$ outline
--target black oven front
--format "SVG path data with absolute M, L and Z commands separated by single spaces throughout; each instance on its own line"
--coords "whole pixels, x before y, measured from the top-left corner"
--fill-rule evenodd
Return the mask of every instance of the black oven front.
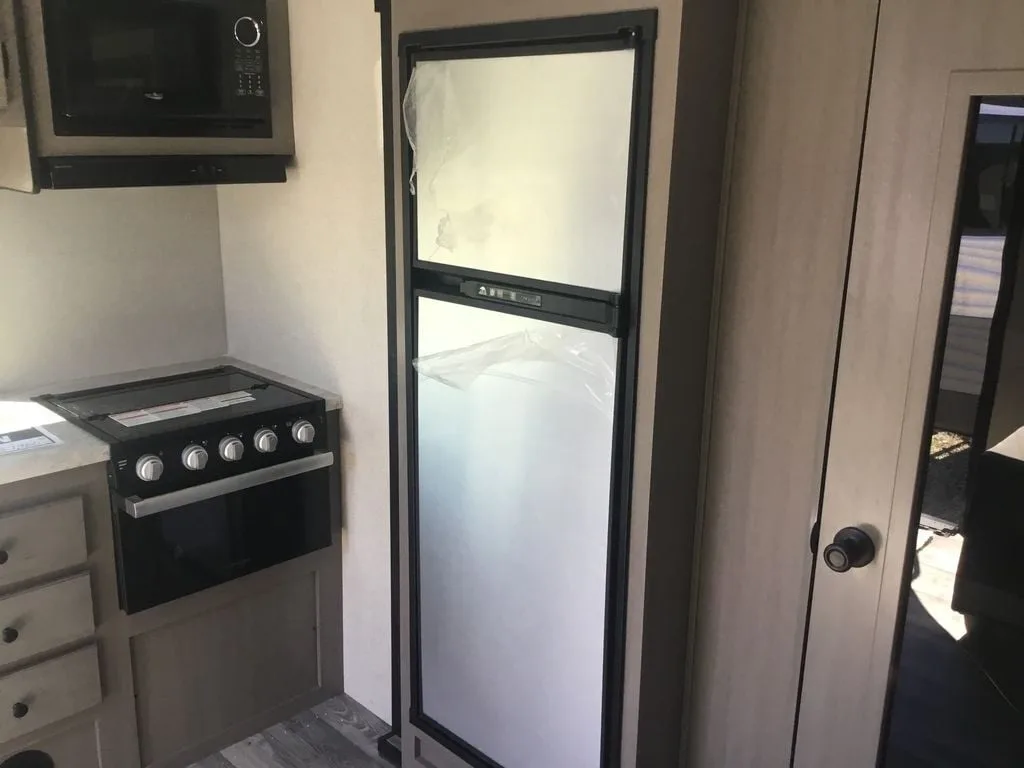
M 268 40 L 275 30 L 268 28 L 266 0 L 43 0 L 46 51 L 56 136 L 192 137 L 271 138 L 273 134 Z
M 338 443 L 336 431 L 329 423 L 324 405 L 322 401 L 298 404 L 268 412 L 257 412 L 147 436 L 113 444 L 109 472 L 121 608 L 131 615 L 331 546 L 334 532 L 340 525 L 340 478 L 335 460 Z M 149 457 L 160 458 L 165 468 L 158 480 L 147 482 L 138 477 L 137 464 Z M 201 472 L 185 468 L 182 457 L 195 445 L 205 449 L 210 458 Z M 257 436 L 269 430 L 279 437 L 275 448 L 265 453 L 256 449 Z M 233 440 L 243 447 L 240 458 L 225 461 L 220 452 L 221 442 Z M 300 443 L 291 435 L 300 423 L 314 426 L 315 436 L 312 444 Z
M 115 495 L 115 528 L 121 608 L 130 615 L 330 546 L 332 541 L 331 467 L 335 456 L 329 452 L 319 452 L 311 456 L 152 499 L 136 501 Z

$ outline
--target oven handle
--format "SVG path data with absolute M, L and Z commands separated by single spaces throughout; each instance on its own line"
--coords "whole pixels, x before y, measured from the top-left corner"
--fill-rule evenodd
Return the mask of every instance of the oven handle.
M 181 490 L 146 499 L 130 497 L 124 499 L 125 512 L 133 518 L 139 519 L 180 507 L 314 471 L 330 467 L 335 463 L 334 452 L 318 452 L 312 456 L 265 468 Z

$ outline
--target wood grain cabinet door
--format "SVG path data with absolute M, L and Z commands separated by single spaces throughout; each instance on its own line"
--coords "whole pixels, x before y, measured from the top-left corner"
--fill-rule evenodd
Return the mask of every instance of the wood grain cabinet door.
M 162 764 L 184 750 L 209 741 L 283 704 L 315 691 L 320 683 L 317 601 L 319 587 L 314 573 L 303 573 L 267 591 L 251 595 L 218 609 L 132 637 L 131 647 L 138 713 L 140 748 L 143 765 Z

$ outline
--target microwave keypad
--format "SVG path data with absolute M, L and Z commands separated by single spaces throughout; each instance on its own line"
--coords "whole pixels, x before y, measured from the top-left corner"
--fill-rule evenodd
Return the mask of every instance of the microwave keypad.
M 242 49 L 236 53 L 235 64 L 234 68 L 237 76 L 237 80 L 235 88 L 235 95 L 242 97 L 267 97 L 267 93 L 264 74 L 264 61 L 262 52 L 256 49 Z
M 263 74 L 253 74 L 243 73 L 238 75 L 238 81 L 236 91 L 237 96 L 267 97 L 265 86 Z

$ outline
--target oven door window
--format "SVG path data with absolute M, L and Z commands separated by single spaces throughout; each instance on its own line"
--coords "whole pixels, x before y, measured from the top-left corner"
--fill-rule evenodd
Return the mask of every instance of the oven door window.
M 144 610 L 330 546 L 332 537 L 329 469 L 323 469 L 141 518 L 131 518 L 122 508 L 114 509 L 121 606 L 128 614 Z
M 265 39 L 250 49 L 238 44 L 233 33 L 237 19 L 247 17 L 265 19 L 264 0 L 45 0 L 46 39 L 55 132 L 59 135 L 158 136 L 262 136 L 270 120 L 269 80 Z M 262 96 L 248 90 L 239 95 L 239 71 L 259 73 Z

